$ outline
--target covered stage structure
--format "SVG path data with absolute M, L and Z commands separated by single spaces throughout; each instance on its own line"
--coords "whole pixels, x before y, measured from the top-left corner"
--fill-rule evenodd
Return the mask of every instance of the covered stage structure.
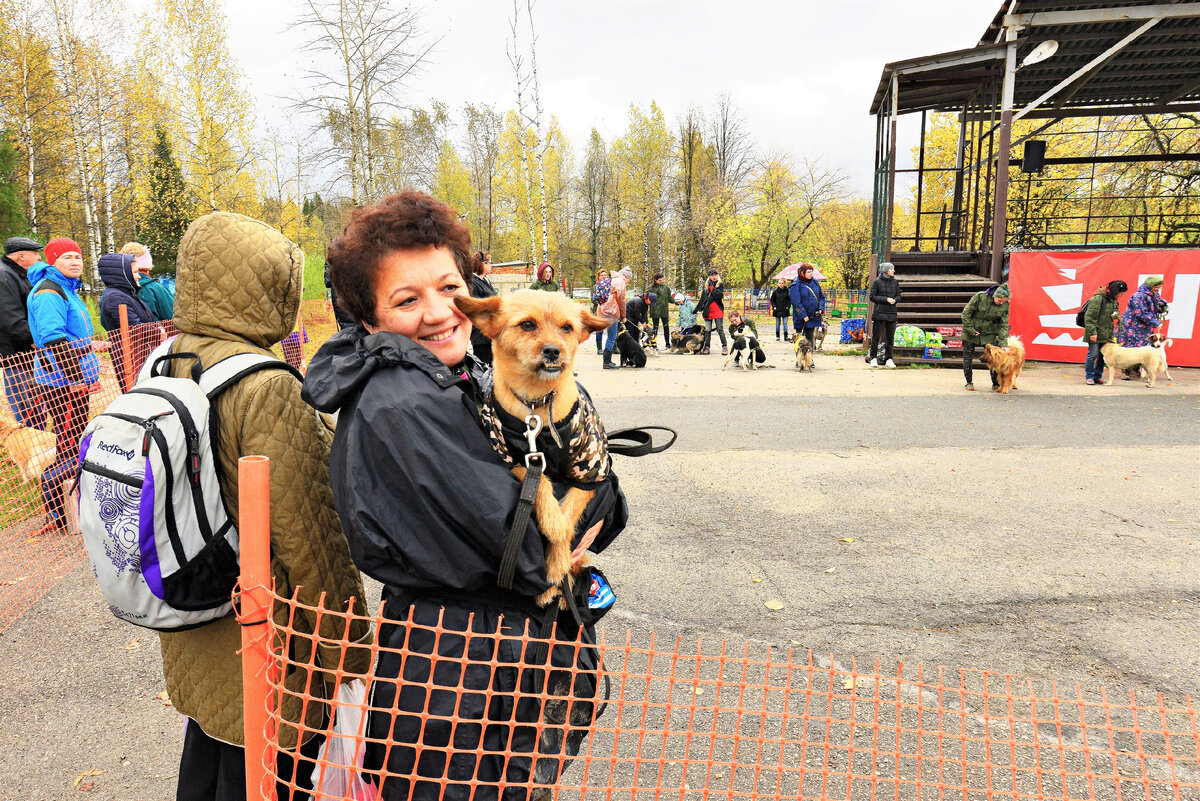
M 961 308 L 974 292 L 1008 279 L 1014 291 L 1011 321 L 1033 358 L 1082 362 L 1086 349 L 1073 316 L 1101 282 L 1121 277 L 1134 287 L 1148 274 L 1164 275 L 1163 297 L 1172 305 L 1166 332 L 1176 341 L 1169 363 L 1200 367 L 1197 309 L 1200 292 L 1200 2 L 1109 0 L 1005 0 L 974 47 L 886 64 L 870 109 L 876 120 L 872 280 L 881 261 L 893 261 L 904 292 L 899 321 L 927 329 L 958 325 Z M 910 168 L 898 166 L 911 155 L 897 150 L 901 117 L 907 127 L 920 120 Z M 940 365 L 961 365 L 961 351 L 951 334 Z M 897 363 L 925 362 L 920 351 L 898 351 Z

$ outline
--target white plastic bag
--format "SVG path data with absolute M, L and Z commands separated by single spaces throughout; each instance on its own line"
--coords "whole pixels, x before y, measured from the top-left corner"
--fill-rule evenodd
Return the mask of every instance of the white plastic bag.
M 355 801 L 374 801 L 378 795 L 374 785 L 361 777 L 365 748 L 364 736 L 365 728 L 363 718 L 366 690 L 363 680 L 358 679 L 340 684 L 331 708 L 333 723 L 323 744 L 312 777 L 315 799 L 348 799 Z

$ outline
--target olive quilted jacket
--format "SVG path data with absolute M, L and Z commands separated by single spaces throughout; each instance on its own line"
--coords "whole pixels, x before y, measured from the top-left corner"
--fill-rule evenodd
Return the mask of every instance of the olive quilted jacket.
M 267 370 L 252 374 L 220 396 L 216 404 L 220 428 L 218 451 L 220 482 L 226 506 L 234 520 L 238 515 L 237 460 L 243 455 L 262 454 L 270 458 L 272 568 L 277 594 L 316 607 L 323 592 L 327 609 L 344 611 L 353 597 L 355 614 L 364 615 L 362 578 L 353 563 L 334 505 L 329 476 L 329 454 L 333 436 L 333 422 L 300 400 L 301 382 L 287 370 Z M 303 253 L 269 225 L 239 215 L 221 212 L 204 216 L 191 224 L 179 248 L 175 323 L 182 333 L 172 351 L 197 353 L 205 366 L 238 353 L 263 353 L 295 328 L 302 288 Z M 209 736 L 236 745 L 244 744 L 239 623 L 232 615 L 197 629 L 160 635 L 165 680 L 172 703 L 180 712 L 194 719 Z M 333 670 L 342 662 L 342 647 L 322 642 L 314 660 L 312 653 L 313 613 L 297 611 L 290 647 L 292 661 Z M 319 700 L 332 696 L 334 678 L 318 671 L 307 690 L 318 702 L 310 702 L 305 713 L 309 734 L 323 725 L 328 708 Z M 367 648 L 353 648 L 345 651 L 344 671 L 366 673 L 371 665 Z M 281 712 L 284 721 L 299 720 L 302 699 L 290 693 L 283 696 Z M 320 637 L 342 640 L 344 621 L 325 615 Z M 370 625 L 360 620 L 349 630 L 349 640 L 366 645 L 371 641 Z M 283 724 L 278 732 L 282 748 L 295 747 L 296 728 Z M 304 671 L 291 670 L 284 681 L 293 692 L 304 690 Z M 273 614 L 278 625 L 287 624 L 288 607 L 277 606 Z M 183 377 L 192 365 L 176 359 L 172 374 Z

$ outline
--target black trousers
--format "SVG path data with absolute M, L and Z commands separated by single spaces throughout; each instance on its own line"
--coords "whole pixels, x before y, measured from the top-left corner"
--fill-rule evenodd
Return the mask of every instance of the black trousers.
M 670 329 L 668 317 L 653 315 L 649 316 L 652 324 L 652 328 L 651 339 L 657 339 L 658 331 L 661 323 L 665 343 L 665 347 L 669 349 L 671 345 L 670 340 Z
M 982 349 L 982 345 L 970 342 L 963 341 L 963 370 L 966 383 L 969 384 L 973 383 L 972 379 L 973 373 L 973 362 L 975 355 L 977 349 Z M 999 386 L 998 376 L 995 372 L 989 370 L 992 384 L 993 387 Z
M 894 337 L 898 321 L 875 318 L 873 322 L 873 334 L 868 355 L 868 359 L 880 358 L 884 362 L 893 358 Z M 882 343 L 884 350 L 884 354 L 880 356 L 880 347 Z
M 245 749 L 209 737 L 194 720 L 188 718 L 187 723 L 177 785 L 177 801 L 246 801 Z M 301 747 L 299 765 L 291 753 L 280 751 L 277 756 L 277 776 L 287 781 L 292 781 L 302 789 L 292 792 L 287 784 L 276 782 L 277 801 L 308 801 L 312 787 L 312 771 L 324 740 L 324 735 L 316 735 Z

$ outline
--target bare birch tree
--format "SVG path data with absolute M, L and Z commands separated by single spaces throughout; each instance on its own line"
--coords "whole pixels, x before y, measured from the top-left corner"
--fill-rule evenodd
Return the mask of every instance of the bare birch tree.
M 522 165 L 521 169 L 526 199 L 526 222 L 530 240 L 529 251 L 530 259 L 535 260 L 537 251 L 532 213 L 533 201 L 528 153 L 529 149 L 527 130 L 528 113 L 525 98 L 526 85 L 530 79 L 524 72 L 524 58 L 519 47 L 520 15 L 519 0 L 513 0 L 513 17 L 510 23 L 511 40 L 508 56 L 514 71 L 518 119 L 521 127 L 520 136 Z
M 379 193 L 379 169 L 386 157 L 381 148 L 389 115 L 402 111 L 401 92 L 406 81 L 419 72 L 422 63 L 439 40 L 427 41 L 421 31 L 419 10 L 408 6 L 395 10 L 387 0 L 307 0 L 293 27 L 311 34 L 305 48 L 324 56 L 328 63 L 305 73 L 307 89 L 295 106 L 316 116 L 317 126 L 325 131 L 330 139 L 322 160 L 327 164 L 344 162 L 350 185 L 350 199 L 353 204 L 375 200 Z
M 534 132 L 534 151 L 537 164 L 540 188 L 539 192 L 542 234 L 542 261 L 549 261 L 548 227 L 544 159 L 547 139 L 544 135 L 542 121 L 542 107 L 540 101 L 540 85 L 538 76 L 536 55 L 537 37 L 532 16 L 533 0 L 526 0 L 526 15 L 529 23 L 530 37 L 529 50 L 530 54 L 532 94 L 534 114 L 531 120 Z

